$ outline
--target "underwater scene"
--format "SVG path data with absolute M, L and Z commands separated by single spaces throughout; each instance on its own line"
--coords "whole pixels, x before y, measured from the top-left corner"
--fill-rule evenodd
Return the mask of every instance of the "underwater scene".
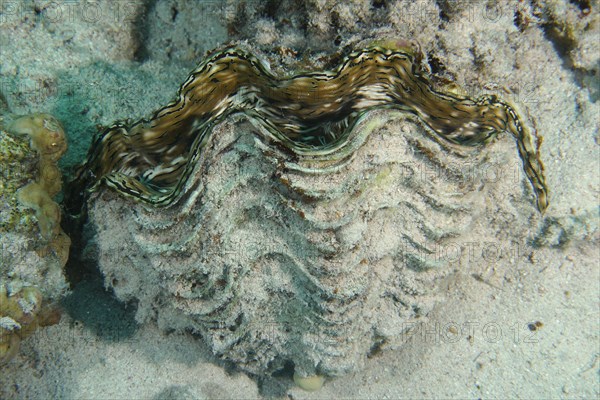
M 540 398 L 583 399 L 600 397 L 600 74 L 600 5 L 597 0 L 455 0 L 263 0 L 0 0 L 0 399 L 445 399 Z

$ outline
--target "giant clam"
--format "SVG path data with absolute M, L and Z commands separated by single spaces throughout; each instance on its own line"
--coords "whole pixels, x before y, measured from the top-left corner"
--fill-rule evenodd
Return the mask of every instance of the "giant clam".
M 501 131 L 509 131 L 516 139 L 524 170 L 532 185 L 541 211 L 548 206 L 543 168 L 529 132 L 511 105 L 490 95 L 476 99 L 435 90 L 416 56 L 408 50 L 373 47 L 351 53 L 334 71 L 302 74 L 289 78 L 275 78 L 261 61 L 238 48 L 227 48 L 204 61 L 182 85 L 177 99 L 150 118 L 131 125 L 116 123 L 97 137 L 78 175 L 78 188 L 86 193 L 99 266 L 119 299 L 138 302 L 137 319 L 141 322 L 156 320 L 164 330 L 189 330 L 202 336 L 215 353 L 254 374 L 266 374 L 293 365 L 298 376 L 338 375 L 354 371 L 377 349 L 397 342 L 410 323 L 426 316 L 434 301 L 432 282 L 450 273 L 437 249 L 460 238 L 483 207 L 484 178 L 467 173 L 495 163 L 508 166 L 517 156 L 480 150 Z M 519 198 L 519 186 L 509 181 L 512 175 L 494 184 L 512 186 L 511 197 Z

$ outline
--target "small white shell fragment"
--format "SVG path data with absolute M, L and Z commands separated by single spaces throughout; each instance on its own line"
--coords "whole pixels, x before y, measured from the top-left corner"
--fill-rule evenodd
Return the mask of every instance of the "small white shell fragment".
M 325 381 L 325 377 L 318 375 L 303 377 L 294 372 L 293 378 L 296 385 L 302 389 L 306 391 L 317 391 L 321 389 Z

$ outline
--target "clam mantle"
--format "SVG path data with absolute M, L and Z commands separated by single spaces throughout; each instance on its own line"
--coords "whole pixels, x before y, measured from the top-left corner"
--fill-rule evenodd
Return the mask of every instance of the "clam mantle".
M 530 133 L 512 106 L 493 95 L 473 99 L 435 90 L 420 63 L 420 57 L 408 51 L 375 47 L 352 53 L 334 71 L 309 73 L 282 79 L 272 76 L 265 65 L 251 55 L 237 48 L 229 48 L 209 58 L 193 71 L 180 89 L 177 100 L 157 111 L 150 120 L 141 120 L 130 126 L 118 123 L 104 131 L 92 145 L 87 161 L 80 170 L 78 180 L 83 188 L 92 189 L 104 183 L 124 194 L 154 205 L 169 205 L 176 201 L 212 134 L 215 125 L 229 115 L 242 112 L 264 126 L 264 139 L 287 149 L 295 156 L 308 157 L 327 163 L 347 155 L 353 126 L 365 112 L 377 108 L 395 108 L 415 114 L 430 128 L 431 133 L 451 143 L 470 146 L 488 142 L 500 132 L 508 131 L 515 137 L 524 168 L 536 194 L 538 208 L 542 213 L 548 205 L 544 168 Z

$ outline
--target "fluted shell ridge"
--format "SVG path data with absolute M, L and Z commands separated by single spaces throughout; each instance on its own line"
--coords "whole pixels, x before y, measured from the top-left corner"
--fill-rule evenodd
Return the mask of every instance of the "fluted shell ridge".
M 122 300 L 138 300 L 138 321 L 156 320 L 166 330 L 187 330 L 201 335 L 215 353 L 254 374 L 269 374 L 292 363 L 302 375 L 338 375 L 357 370 L 375 348 L 397 345 L 410 322 L 424 319 L 437 298 L 435 282 L 453 271 L 448 259 L 438 256 L 439 247 L 458 240 L 485 208 L 486 190 L 513 186 L 510 196 L 522 197 L 521 188 L 511 182 L 512 176 L 504 176 L 492 183 L 470 173 L 492 162 L 507 164 L 506 153 L 455 150 L 431 139 L 424 125 L 412 116 L 385 110 L 368 112 L 353 131 L 350 141 L 354 150 L 334 168 L 309 158 L 294 156 L 267 143 L 260 127 L 244 116 L 230 118 L 217 126 L 183 192 L 182 200 L 172 207 L 159 209 L 118 196 L 108 189 L 91 196 L 89 216 L 95 231 L 100 266 L 108 284 Z

